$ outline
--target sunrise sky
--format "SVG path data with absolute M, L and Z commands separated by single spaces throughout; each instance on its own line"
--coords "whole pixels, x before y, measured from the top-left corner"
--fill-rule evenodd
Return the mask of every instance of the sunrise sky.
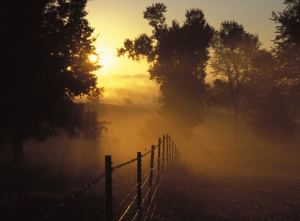
M 123 57 L 120 58 L 116 57 L 116 48 L 122 47 L 123 43 L 126 38 L 133 39 L 142 33 L 146 33 L 150 35 L 152 30 L 148 24 L 147 20 L 143 19 L 143 11 L 152 4 L 161 1 L 139 0 L 114 0 L 108 1 L 98 0 L 88 1 L 86 9 L 89 13 L 87 17 L 92 27 L 95 28 L 94 34 L 99 35 L 96 42 L 97 51 L 101 58 L 100 63 L 104 66 L 97 72 L 99 85 L 107 88 L 103 98 L 114 104 L 112 95 L 117 98 L 116 104 L 121 102 L 124 97 L 130 97 L 134 104 L 147 104 L 151 100 L 144 99 L 133 92 L 138 92 L 138 88 L 143 88 L 143 94 L 150 89 L 148 97 L 158 96 L 158 88 L 154 82 L 148 81 L 147 63 L 143 61 L 139 62 L 132 61 Z M 284 0 L 187 0 L 183 1 L 175 0 L 165 0 L 167 11 L 166 15 L 168 25 L 175 19 L 182 25 L 185 18 L 185 13 L 187 9 L 196 8 L 203 10 L 207 22 L 216 29 L 218 30 L 222 21 L 234 20 L 240 24 L 244 25 L 246 31 L 258 35 L 264 47 L 268 49 L 272 46 L 272 41 L 275 37 L 276 25 L 271 19 L 270 21 L 272 11 L 276 12 L 281 11 L 285 8 Z M 125 75 L 122 77 L 117 77 L 120 75 Z

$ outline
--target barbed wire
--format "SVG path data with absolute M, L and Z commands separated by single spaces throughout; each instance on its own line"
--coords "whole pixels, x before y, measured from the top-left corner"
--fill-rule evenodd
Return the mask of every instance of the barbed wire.
M 105 177 L 106 173 L 105 171 L 104 173 L 99 176 L 89 183 L 81 188 L 77 191 L 71 196 L 66 200 L 54 209 L 49 213 L 44 216 L 40 221 L 44 220 L 48 218 L 49 218 L 60 209 L 73 200 L 77 197 L 84 192 L 86 192 L 91 186 L 96 184 L 99 180 Z
M 131 190 L 131 192 L 120 202 L 122 203 L 119 203 L 117 207 L 113 213 L 115 213 L 127 200 L 136 188 L 137 188 L 138 184 Z M 146 173 L 142 179 L 142 182 L 145 178 L 145 180 L 141 186 L 141 189 L 143 189 L 143 188 L 147 182 L 150 176 L 150 172 L 155 168 L 153 168 L 149 170 L 147 174 Z M 150 187 L 147 192 L 146 195 L 148 195 L 150 190 L 153 187 Z M 142 204 L 142 206 L 145 200 L 145 197 Z M 132 202 L 133 203 L 135 199 L 135 197 Z M 152 182 L 154 183 L 156 179 Z
M 149 193 L 152 188 L 152 187 L 153 186 L 149 187 L 147 192 L 146 192 L 145 196 L 142 201 L 141 205 L 142 207 L 144 203 L 148 197 Z
M 138 158 L 134 158 L 134 159 L 128 161 L 124 163 L 118 165 L 112 168 L 112 171 L 120 168 L 129 164 L 138 160 Z M 152 152 L 152 149 L 151 150 L 142 155 L 141 154 L 141 158 L 147 155 Z M 158 146 L 157 144 L 153 150 L 154 151 Z
M 44 220 L 51 217 L 55 213 L 71 201 L 73 200 L 83 193 L 90 189 L 91 186 L 96 184 L 98 181 L 106 176 L 106 172 L 105 172 L 99 176 L 95 179 L 86 185 L 81 188 L 77 191 L 71 196 L 58 206 L 49 213 L 44 216 L 40 221 Z M 156 160 L 156 161 L 151 169 L 146 173 L 142 179 L 143 183 L 140 188 L 143 188 L 150 176 L 151 171 L 155 171 L 154 170 L 158 164 L 158 163 L 161 159 L 161 154 Z M 138 183 L 129 193 L 118 205 L 115 209 L 113 213 L 116 213 L 119 208 L 127 201 L 134 191 L 138 186 Z M 111 172 L 112 172 L 122 167 L 130 164 L 138 160 L 138 158 L 135 158 L 111 168 Z M 123 219 L 123 218 L 130 208 L 135 200 L 137 196 L 137 194 L 136 194 L 132 201 L 123 214 L 119 220 L 119 221 Z M 158 144 L 152 149 L 142 155 L 141 154 L 141 158 L 146 156 L 152 152 L 153 151 L 154 152 L 160 145 Z M 142 206 L 149 195 L 149 191 L 154 187 L 152 186 L 150 187 L 149 187 L 145 197 L 144 198 L 142 202 Z M 150 206 L 156 193 L 157 187 L 158 189 L 159 184 L 158 184 L 155 191 L 153 196 L 150 202 Z M 158 172 L 154 179 L 152 183 L 154 183 L 159 175 L 161 174 Z M 138 210 L 137 212 L 133 218 L 133 220 L 135 220 L 139 212 Z M 173 140 L 171 138 L 172 143 L 174 144 Z M 149 208 L 148 208 L 146 216 L 148 213 Z M 161 179 L 161 176 L 158 178 Z
M 150 176 L 150 174 L 149 174 L 142 185 L 141 184 L 141 188 L 142 190 L 148 180 Z
M 135 220 L 138 215 L 140 211 L 138 209 L 135 215 L 132 220 L 132 221 L 136 221 Z
M 151 174 L 149 173 L 154 169 L 150 169 L 143 177 L 141 180 L 143 181 L 147 175 Z
M 153 171 L 158 165 L 158 161 L 162 160 L 161 159 L 160 157 L 158 158 L 157 159 L 155 163 L 153 163 Z
M 120 202 L 116 208 L 113 213 L 115 213 L 127 200 L 138 186 L 140 184 L 136 184 L 136 185 L 124 199 Z M 150 172 L 155 168 L 153 168 L 149 170 L 147 174 L 146 173 L 142 179 L 142 182 L 145 178 L 145 180 L 142 185 L 141 188 L 142 190 L 143 188 L 147 182 L 150 176 Z M 149 191 L 150 190 L 148 190 L 147 195 Z M 154 179 L 153 183 L 155 181 Z M 135 200 L 134 198 L 133 202 Z M 147 179 L 146 177 L 147 175 Z
M 113 212 L 113 214 L 117 212 L 117 211 L 127 200 L 138 186 L 140 184 L 136 184 L 136 185 L 130 192 L 118 205 Z
M 121 221 L 128 211 L 134 202 L 137 197 L 137 193 L 134 198 L 130 204 L 120 218 L 119 221 Z
M 131 160 L 124 163 L 118 165 L 110 169 L 112 169 L 112 171 L 113 171 L 122 167 L 126 165 L 130 165 L 129 164 L 138 160 L 138 158 L 135 158 Z
M 142 157 L 143 157 L 151 153 L 152 151 L 152 149 L 150 150 L 141 156 Z M 153 150 L 154 152 L 156 148 L 157 149 L 159 145 L 156 145 Z
M 145 201 L 148 197 L 150 191 L 153 187 L 152 185 L 150 188 L 149 186 L 147 193 L 146 192 L 145 196 L 142 201 L 141 205 L 142 207 Z M 138 210 L 132 220 L 133 221 L 135 220 L 140 211 Z M 159 174 L 160 173 L 158 173 L 152 183 L 154 183 L 156 180 Z M 157 186 L 158 188 L 158 185 Z
M 143 157 L 151 153 L 152 151 L 153 150 L 149 150 L 149 151 L 142 155 L 140 156 Z
M 145 201 L 148 197 L 148 195 L 150 191 L 153 187 L 153 184 L 150 188 L 149 186 L 147 193 L 145 194 L 145 198 L 144 196 L 141 206 L 142 204 L 142 207 Z M 155 178 L 152 183 L 154 183 L 156 180 L 158 176 L 158 173 L 155 177 Z
M 160 185 L 160 184 L 159 182 L 156 186 L 155 190 L 151 199 L 149 205 L 145 214 L 145 218 L 144 221 L 148 220 L 147 219 L 148 214 L 150 210 L 152 203 L 153 200 L 155 196 Z M 158 173 L 155 178 L 153 182 L 153 184 L 156 180 L 158 176 L 159 181 L 162 177 L 162 173 L 160 176 L 160 173 Z M 153 187 L 152 185 L 149 189 Z
M 123 200 L 121 200 L 121 201 L 118 205 L 113 212 L 114 213 L 116 213 L 119 208 L 127 201 L 136 188 L 137 188 L 138 184 L 137 184 Z M 150 176 L 151 171 L 153 171 L 155 167 L 152 168 L 145 174 L 141 180 L 144 181 L 141 187 L 142 189 L 144 186 L 147 182 Z
M 157 191 L 160 184 L 159 183 L 156 187 L 156 188 L 150 201 L 149 206 L 146 213 L 144 221 L 148 220 L 147 219 L 148 214 L 150 210 L 152 202 L 155 196 Z
M 162 157 L 161 155 L 156 159 L 156 163 L 154 163 L 153 168 L 152 168 L 146 173 L 142 179 L 143 180 L 147 177 L 145 181 L 142 185 L 141 188 L 143 188 L 150 176 L 150 172 L 154 170 L 158 164 L 159 160 L 160 161 Z M 149 204 L 149 208 L 148 206 L 147 211 L 145 214 L 145 219 L 143 220 L 146 220 L 152 203 L 155 196 L 160 185 L 161 184 L 157 184 L 154 192 Z M 130 208 L 134 202 L 137 196 L 137 193 L 129 206 L 128 206 L 126 210 L 123 214 L 119 220 L 120 221 L 121 221 Z M 143 206 L 144 202 L 145 202 L 149 195 L 150 190 L 153 189 L 153 184 L 152 186 L 148 188 L 148 190 L 143 199 L 141 206 Z M 158 178 L 159 180 L 162 178 L 162 174 L 158 171 L 158 172 L 155 177 L 155 179 L 151 182 L 154 183 Z M 135 221 L 140 211 L 138 210 L 132 219 L 132 221 Z M 141 156 L 145 156 L 152 152 L 152 150 L 147 152 L 143 155 Z M 155 149 L 159 146 L 158 144 Z M 136 188 L 138 185 L 137 183 Z

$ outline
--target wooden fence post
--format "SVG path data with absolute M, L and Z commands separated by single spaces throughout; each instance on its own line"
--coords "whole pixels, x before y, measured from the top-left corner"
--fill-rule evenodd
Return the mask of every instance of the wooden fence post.
M 162 145 L 163 143 L 162 148 L 162 173 L 164 170 L 164 160 L 165 146 L 165 135 L 163 135 L 163 141 Z
M 157 161 L 158 165 L 158 170 L 157 168 L 159 174 L 160 170 L 160 164 L 161 158 L 160 160 L 161 154 L 161 138 L 159 138 L 158 141 L 158 163 Z
M 157 186 L 159 186 L 160 176 L 160 164 L 161 158 L 160 160 L 161 154 L 160 156 L 161 150 L 161 138 L 159 138 L 158 141 L 158 160 L 157 164 L 158 162 L 157 173 L 157 177 L 158 175 L 157 180 Z M 157 188 L 157 197 L 159 200 L 159 188 Z
M 172 161 L 171 156 L 171 138 L 169 134 L 169 155 L 170 161 L 169 159 L 170 163 Z
M 148 196 L 149 202 L 149 207 L 151 203 L 152 194 L 152 190 L 153 178 L 153 171 L 154 157 L 155 145 L 152 145 L 151 150 L 152 150 L 151 153 L 150 169 L 149 185 L 150 190 L 149 191 L 149 198 Z
M 137 152 L 137 185 L 138 183 L 137 190 L 137 208 L 138 212 L 137 219 L 139 221 L 141 218 L 141 201 L 142 197 L 141 194 L 142 196 L 141 189 L 141 175 L 142 167 L 141 152 Z
M 106 155 L 105 158 L 105 174 L 106 172 L 105 181 L 105 191 L 106 209 L 106 221 L 111 221 L 112 219 L 113 214 L 112 209 L 112 198 L 113 200 L 112 193 L 112 180 L 112 168 L 111 166 L 112 164 L 110 155 Z
M 170 135 L 166 134 L 166 169 L 168 167 L 169 159 L 168 161 L 169 157 L 169 150 L 168 152 L 169 146 L 169 136 Z
M 172 140 L 172 163 L 174 160 L 174 142 Z

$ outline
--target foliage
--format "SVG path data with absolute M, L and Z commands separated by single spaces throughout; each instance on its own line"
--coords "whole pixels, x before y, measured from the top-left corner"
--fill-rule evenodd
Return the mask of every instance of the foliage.
M 148 59 L 150 79 L 156 81 L 160 86 L 161 97 L 160 98 L 163 108 L 162 115 L 173 119 L 167 119 L 187 129 L 197 126 L 203 119 L 201 112 L 205 105 L 205 97 L 208 87 L 205 83 L 205 70 L 209 57 L 208 49 L 210 41 L 213 35 L 213 28 L 206 22 L 203 12 L 199 9 L 191 9 L 186 12 L 186 20 L 182 26 L 175 20 L 172 21 L 172 26 L 167 26 L 164 14 L 168 8 L 162 3 L 157 3 L 147 7 L 144 13 L 144 17 L 154 29 L 150 37 L 146 34 L 142 34 L 133 40 L 126 39 L 122 48 L 118 49 L 118 56 L 124 56 L 127 54 L 128 58 L 135 60 Z M 170 116 L 171 110 L 175 115 L 174 119 Z
M 274 41 L 275 47 L 272 52 L 262 50 L 257 53 L 252 61 L 252 65 L 254 69 L 249 86 L 250 90 L 248 96 L 248 111 L 247 115 L 248 123 L 257 136 L 269 142 L 278 143 L 291 141 L 293 137 L 293 132 L 297 124 L 293 120 L 297 115 L 297 106 L 299 106 L 300 90 L 300 77 L 299 79 L 300 69 L 299 63 L 300 55 L 300 37 L 299 33 L 300 17 L 300 4 L 299 0 L 286 0 L 285 3 L 287 6 L 283 12 L 272 12 L 272 20 L 279 24 L 277 27 L 277 35 Z
M 214 55 L 211 61 L 211 65 L 214 71 L 214 75 L 220 77 L 214 81 L 214 93 L 218 103 L 222 104 L 229 112 L 232 116 L 237 117 L 241 114 L 243 106 L 245 104 L 247 91 L 245 86 L 250 80 L 253 69 L 251 65 L 251 62 L 260 46 L 258 36 L 246 32 L 243 26 L 234 21 L 222 22 L 220 30 L 216 34 L 213 43 L 213 47 Z
M 214 81 L 213 93 L 217 102 L 225 107 L 235 120 L 234 124 L 235 136 L 238 137 L 238 119 L 242 113 L 245 118 L 252 131 L 260 138 L 269 142 L 281 142 L 291 140 L 295 126 L 288 114 L 287 100 L 290 95 L 288 91 L 284 73 L 281 69 L 273 54 L 269 51 L 260 49 L 260 43 L 257 36 L 249 33 L 245 31 L 243 26 L 238 24 L 234 21 L 222 23 L 220 31 L 216 34 L 213 45 L 214 52 L 214 56 L 211 62 L 215 75 L 220 77 Z
M 277 35 L 274 41 L 275 45 L 274 51 L 279 64 L 279 68 L 284 74 L 284 79 L 283 79 L 288 86 L 288 93 L 290 94 L 289 101 L 291 105 L 290 108 L 294 110 L 299 108 L 300 98 L 300 0 L 285 0 L 286 8 L 281 12 L 276 13 L 272 11 L 272 20 L 279 24 L 277 27 Z M 300 113 L 294 113 L 295 115 Z
M 246 115 L 248 124 L 251 128 L 255 135 L 264 140 L 275 143 L 287 142 L 292 140 L 294 130 L 296 125 L 292 121 L 291 117 L 288 116 L 288 111 L 287 102 L 289 95 L 287 92 L 287 87 L 283 80 L 284 74 L 278 69 L 278 65 L 272 53 L 266 50 L 260 50 L 256 55 L 252 62 L 253 72 L 251 76 L 251 80 L 248 84 L 247 107 L 247 111 Z
M 284 71 L 288 72 L 286 77 L 299 81 L 300 71 L 300 65 L 299 61 L 300 57 L 300 0 L 285 0 L 284 4 L 288 5 L 283 12 L 277 12 L 279 13 L 272 12 L 272 20 L 279 24 L 277 27 L 277 35 L 275 39 L 276 51 L 277 55 L 280 60 L 281 67 Z
M 36 0 L 24 1 L 18 0 L 11 2 L 7 2 L 6 7 L 1 10 L 1 21 L 4 32 L 3 37 L 4 46 L 2 51 L 5 56 L 2 68 L 3 72 L 0 90 L 1 96 L 1 133 L 12 133 L 20 139 L 32 138 L 43 139 L 54 132 L 56 128 L 61 127 L 66 128 L 80 129 L 76 123 L 71 122 L 64 125 L 63 121 L 71 107 L 76 96 L 81 97 L 85 96 L 97 98 L 101 97 L 103 89 L 97 87 L 96 82 L 97 78 L 93 72 L 99 69 L 99 65 L 90 61 L 88 56 L 95 53 L 93 30 L 85 17 L 88 13 L 84 10 L 88 0 Z M 88 111 L 84 112 L 96 121 L 97 116 Z

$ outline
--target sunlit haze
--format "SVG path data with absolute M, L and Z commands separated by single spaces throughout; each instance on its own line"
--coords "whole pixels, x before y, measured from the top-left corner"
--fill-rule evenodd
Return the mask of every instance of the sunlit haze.
M 87 2 L 87 10 L 89 13 L 87 17 L 92 27 L 95 27 L 94 35 L 99 35 L 95 44 L 97 52 L 100 56 L 99 63 L 104 66 L 97 72 L 97 76 L 105 76 L 114 75 L 109 84 L 104 95 L 104 102 L 106 98 L 111 100 L 110 93 L 111 86 L 115 83 L 117 88 L 119 84 L 116 75 L 130 75 L 147 74 L 148 64 L 144 61 L 137 62 L 130 60 L 126 57 L 116 57 L 117 52 L 116 48 L 122 47 L 123 43 L 126 38 L 133 39 L 142 33 L 151 34 L 152 30 L 147 21 L 143 17 L 143 13 L 147 7 L 155 2 L 149 0 L 143 1 L 131 0 L 133 1 L 123 1 L 119 0 L 113 1 L 106 1 L 95 0 Z M 209 24 L 218 30 L 222 21 L 233 20 L 244 25 L 246 31 L 254 34 L 258 34 L 263 46 L 269 50 L 272 45 L 272 41 L 275 38 L 276 24 L 270 20 L 272 11 L 282 11 L 284 7 L 282 0 L 254 0 L 250 1 L 230 0 L 226 1 L 220 0 L 207 0 L 197 1 L 193 0 L 181 1 L 173 1 L 169 0 L 164 2 L 167 7 L 167 11 L 166 15 L 168 25 L 175 19 L 182 24 L 185 18 L 185 11 L 191 8 L 198 8 L 203 10 L 206 19 Z M 107 87 L 102 80 L 98 78 L 99 86 Z M 206 76 L 209 82 L 212 76 Z M 144 90 L 147 90 L 147 83 L 145 83 Z M 149 87 L 152 87 L 153 83 L 149 83 Z M 106 78 L 106 83 L 110 81 Z
M 300 19 L 300 0 L 166 0 L 157 2 L 149 0 L 3 0 L 0 7 L 1 39 L 1 71 L 0 92 L 1 96 L 0 121 L 0 220 L 7 221 L 33 220 L 50 221 L 86 221 L 144 220 L 151 221 L 263 221 L 300 221 Z

